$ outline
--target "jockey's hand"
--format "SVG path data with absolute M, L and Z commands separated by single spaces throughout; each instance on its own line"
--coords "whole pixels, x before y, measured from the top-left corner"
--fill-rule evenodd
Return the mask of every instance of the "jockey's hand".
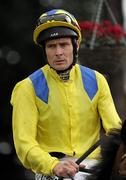
M 71 160 L 67 160 L 67 161 L 60 162 L 53 168 L 53 172 L 56 176 L 61 177 L 74 177 L 75 175 L 79 170 L 79 165 L 77 165 L 76 163 Z M 80 165 L 81 166 L 86 167 L 84 165 Z

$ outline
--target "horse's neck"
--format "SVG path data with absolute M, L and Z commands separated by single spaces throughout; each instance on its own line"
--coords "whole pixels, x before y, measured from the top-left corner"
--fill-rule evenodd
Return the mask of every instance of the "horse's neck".
M 113 171 L 116 172 L 118 172 L 119 166 L 123 155 L 126 149 L 126 148 L 123 143 L 121 143 L 117 152 L 116 159 L 115 157 L 115 162 L 113 167 Z

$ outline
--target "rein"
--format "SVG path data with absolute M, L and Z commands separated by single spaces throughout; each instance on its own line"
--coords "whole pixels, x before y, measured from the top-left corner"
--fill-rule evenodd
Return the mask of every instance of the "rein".
M 76 164 L 78 164 L 78 165 L 87 157 L 101 144 L 101 140 L 98 140 L 95 144 L 88 149 L 81 157 L 76 160 Z
M 101 140 L 98 140 L 95 144 L 88 149 L 84 154 L 75 161 L 75 163 L 79 165 L 79 164 L 91 154 L 101 143 Z M 94 170 L 83 168 L 79 168 L 79 171 L 83 172 L 88 173 L 94 174 L 95 173 Z M 59 177 L 58 180 L 63 180 L 63 177 Z M 68 177 L 72 179 L 74 178 L 70 177 Z

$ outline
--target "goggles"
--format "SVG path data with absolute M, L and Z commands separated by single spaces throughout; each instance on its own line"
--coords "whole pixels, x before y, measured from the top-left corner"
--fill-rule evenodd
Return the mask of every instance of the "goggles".
M 79 25 L 76 25 L 78 24 L 74 22 L 72 18 L 67 15 L 61 14 L 57 14 L 53 15 L 40 17 L 37 21 L 37 26 L 38 26 L 45 23 L 56 21 L 66 22 L 75 26 L 79 28 L 80 30 Z

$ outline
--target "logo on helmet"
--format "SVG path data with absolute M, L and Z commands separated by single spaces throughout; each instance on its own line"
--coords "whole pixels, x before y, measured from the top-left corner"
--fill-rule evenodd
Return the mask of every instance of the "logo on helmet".
M 57 31 L 56 33 L 52 33 L 50 36 L 50 37 L 54 37 L 59 35 Z

